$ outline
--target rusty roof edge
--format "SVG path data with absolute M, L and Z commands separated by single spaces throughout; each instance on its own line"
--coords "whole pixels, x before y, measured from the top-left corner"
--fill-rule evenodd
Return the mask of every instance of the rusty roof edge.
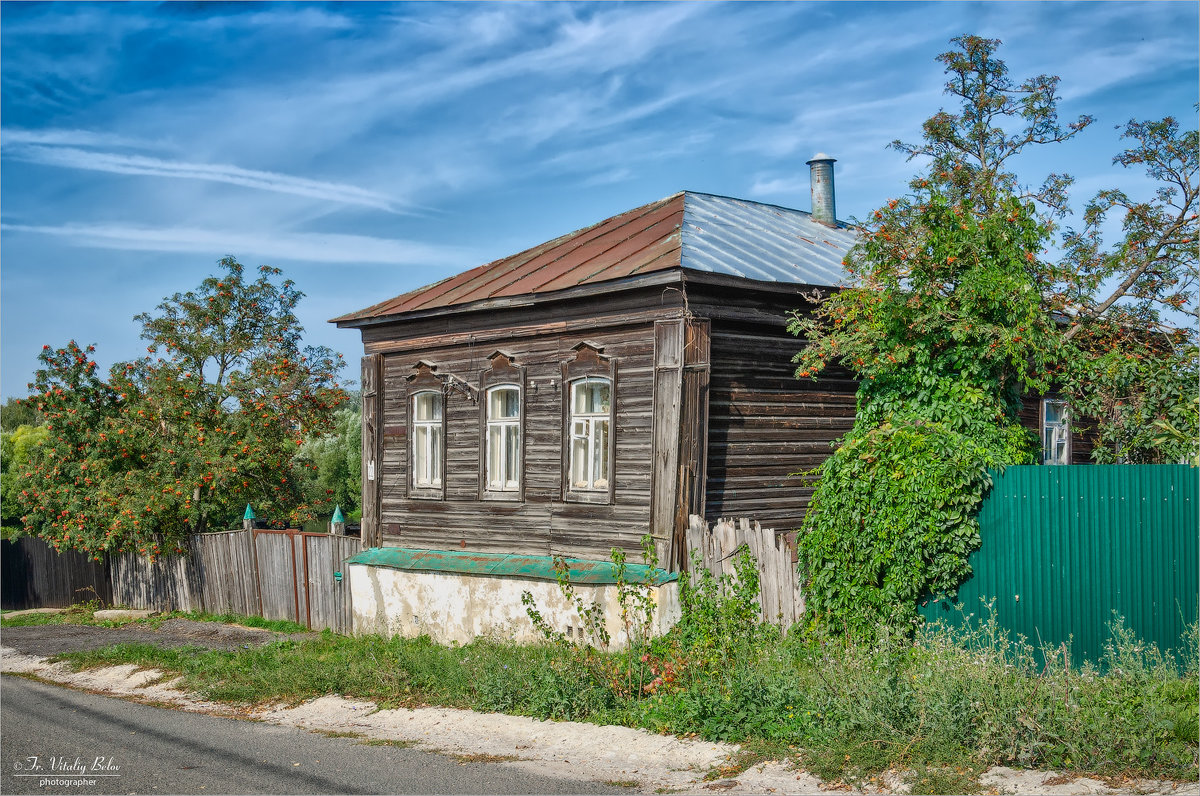
M 651 212 L 656 208 L 667 204 L 686 194 L 686 191 L 679 191 L 664 198 L 651 201 L 580 228 L 527 248 L 513 254 L 501 257 L 459 273 L 375 303 L 365 308 L 330 319 L 328 322 L 338 324 L 340 328 L 344 322 L 374 317 L 372 311 L 398 301 L 405 297 L 424 292 L 474 271 L 479 271 L 480 275 L 493 267 L 510 260 L 514 261 L 527 255 L 526 262 L 544 251 L 551 249 L 576 236 L 581 236 L 619 216 L 635 214 L 632 218 L 639 218 Z
M 346 319 L 334 319 L 328 322 L 336 324 L 338 328 L 361 328 L 398 322 L 474 312 L 483 309 L 499 309 L 530 306 L 539 304 L 566 301 L 599 293 L 621 292 L 646 287 L 677 282 L 682 279 L 680 267 L 676 266 L 671 268 L 598 282 L 593 282 L 553 291 L 487 298 L 465 303 L 441 306 L 424 310 L 412 310 L 399 312 L 385 316 L 357 317 Z

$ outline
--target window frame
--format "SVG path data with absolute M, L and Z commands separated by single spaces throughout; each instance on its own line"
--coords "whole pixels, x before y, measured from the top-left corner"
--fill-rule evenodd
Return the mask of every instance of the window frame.
M 479 499 L 489 501 L 524 502 L 526 474 L 525 452 L 526 448 L 525 420 L 527 392 L 525 388 L 525 369 L 515 365 L 511 356 L 499 351 L 490 356 L 491 367 L 480 373 L 479 412 Z M 513 388 L 518 392 L 518 411 L 515 425 L 517 429 L 517 476 L 515 489 L 494 489 L 489 485 L 488 468 L 490 449 L 490 429 L 494 423 L 488 416 L 491 395 L 496 389 Z M 504 420 L 502 425 L 513 425 L 512 421 Z
M 1047 466 L 1059 466 L 1071 464 L 1073 455 L 1070 422 L 1070 407 L 1066 401 L 1058 398 L 1042 398 L 1039 404 L 1039 437 L 1041 452 L 1041 464 Z M 1062 449 L 1061 460 L 1052 460 L 1052 450 L 1047 444 L 1047 431 L 1055 430 L 1056 436 L 1061 433 Z M 1051 404 L 1059 405 L 1060 409 L 1059 421 L 1051 422 L 1047 420 L 1047 410 Z
M 414 366 L 416 372 L 408 377 L 408 389 L 405 397 L 406 431 L 407 438 L 405 446 L 406 468 L 405 485 L 408 498 L 422 500 L 444 500 L 446 483 L 448 397 L 444 379 L 434 373 L 437 366 L 421 361 Z M 419 425 L 433 427 L 436 423 L 439 428 L 439 462 L 438 483 L 434 485 L 419 485 L 416 478 L 416 430 Z M 441 421 L 416 421 L 415 416 L 415 405 L 417 396 L 428 393 L 434 393 L 440 396 L 441 410 Z
M 562 365 L 562 429 L 561 488 L 564 501 L 580 503 L 611 504 L 615 502 L 615 489 L 617 464 L 616 451 L 616 412 L 618 400 L 618 385 L 615 358 L 603 356 L 603 348 L 587 341 L 574 345 L 575 357 Z M 609 383 L 610 393 L 608 419 L 609 423 L 608 450 L 609 475 L 606 489 L 578 489 L 573 486 L 571 453 L 574 414 L 573 409 L 574 390 L 576 383 L 590 378 L 603 379 Z

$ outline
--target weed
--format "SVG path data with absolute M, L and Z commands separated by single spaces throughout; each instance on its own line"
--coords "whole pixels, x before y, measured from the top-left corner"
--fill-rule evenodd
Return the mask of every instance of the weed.
M 493 763 L 512 762 L 521 760 L 520 757 L 513 755 L 502 755 L 483 753 L 476 753 L 472 754 L 454 754 L 448 755 L 462 765 L 480 763 Z
M 418 742 L 414 741 L 401 739 L 387 739 L 371 738 L 363 741 L 362 744 L 370 746 L 383 746 L 400 749 L 408 749 L 416 746 Z

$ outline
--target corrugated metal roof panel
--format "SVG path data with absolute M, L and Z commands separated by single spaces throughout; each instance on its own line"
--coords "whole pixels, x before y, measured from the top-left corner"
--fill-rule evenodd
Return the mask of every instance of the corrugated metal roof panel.
M 846 226 L 832 227 L 814 221 L 810 213 L 749 201 L 689 192 L 684 213 L 682 267 L 690 269 L 766 281 L 831 286 L 839 285 L 845 277 L 841 262 L 858 237 L 854 230 Z
M 832 286 L 840 284 L 845 275 L 840 264 L 857 236 L 848 226 L 830 227 L 814 221 L 809 213 L 760 203 L 706 194 L 684 192 L 635 209 L 532 248 L 336 319 L 335 322 L 350 322 L 465 304 L 496 298 L 546 293 L 679 267 L 763 281 Z

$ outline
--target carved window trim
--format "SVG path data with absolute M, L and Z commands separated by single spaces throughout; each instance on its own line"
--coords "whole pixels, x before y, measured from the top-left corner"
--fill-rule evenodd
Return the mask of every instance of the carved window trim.
M 562 451 L 561 466 L 563 499 L 567 502 L 602 504 L 614 503 L 617 461 L 615 441 L 616 433 L 615 417 L 618 398 L 618 384 L 615 358 L 603 355 L 603 348 L 585 340 L 571 348 L 575 353 L 574 358 L 562 364 Z M 571 458 L 573 417 L 572 412 L 574 384 L 586 378 L 606 379 L 610 387 L 610 395 L 608 419 L 608 451 L 609 475 L 606 489 L 598 490 L 576 489 L 572 483 L 572 462 Z
M 407 441 L 406 448 L 407 465 L 405 479 L 407 498 L 422 500 L 445 500 L 447 445 L 447 394 L 445 377 L 436 375 L 437 365 L 420 360 L 413 367 L 414 373 L 406 377 L 407 385 L 405 400 Z M 438 480 L 437 485 L 418 485 L 416 481 L 416 452 L 418 423 L 415 419 L 415 406 L 417 396 L 434 392 L 440 397 L 441 417 L 438 426 L 439 433 Z M 420 423 L 420 425 L 432 428 L 433 423 Z
M 480 373 L 479 428 L 479 496 L 481 500 L 512 502 L 523 502 L 526 480 L 525 452 L 526 448 L 526 406 L 525 369 L 515 364 L 512 356 L 502 351 L 497 351 L 489 356 L 490 367 Z M 517 432 L 517 476 L 515 488 L 495 489 L 489 486 L 488 464 L 490 451 L 489 408 L 492 391 L 504 387 L 516 388 L 518 397 Z

